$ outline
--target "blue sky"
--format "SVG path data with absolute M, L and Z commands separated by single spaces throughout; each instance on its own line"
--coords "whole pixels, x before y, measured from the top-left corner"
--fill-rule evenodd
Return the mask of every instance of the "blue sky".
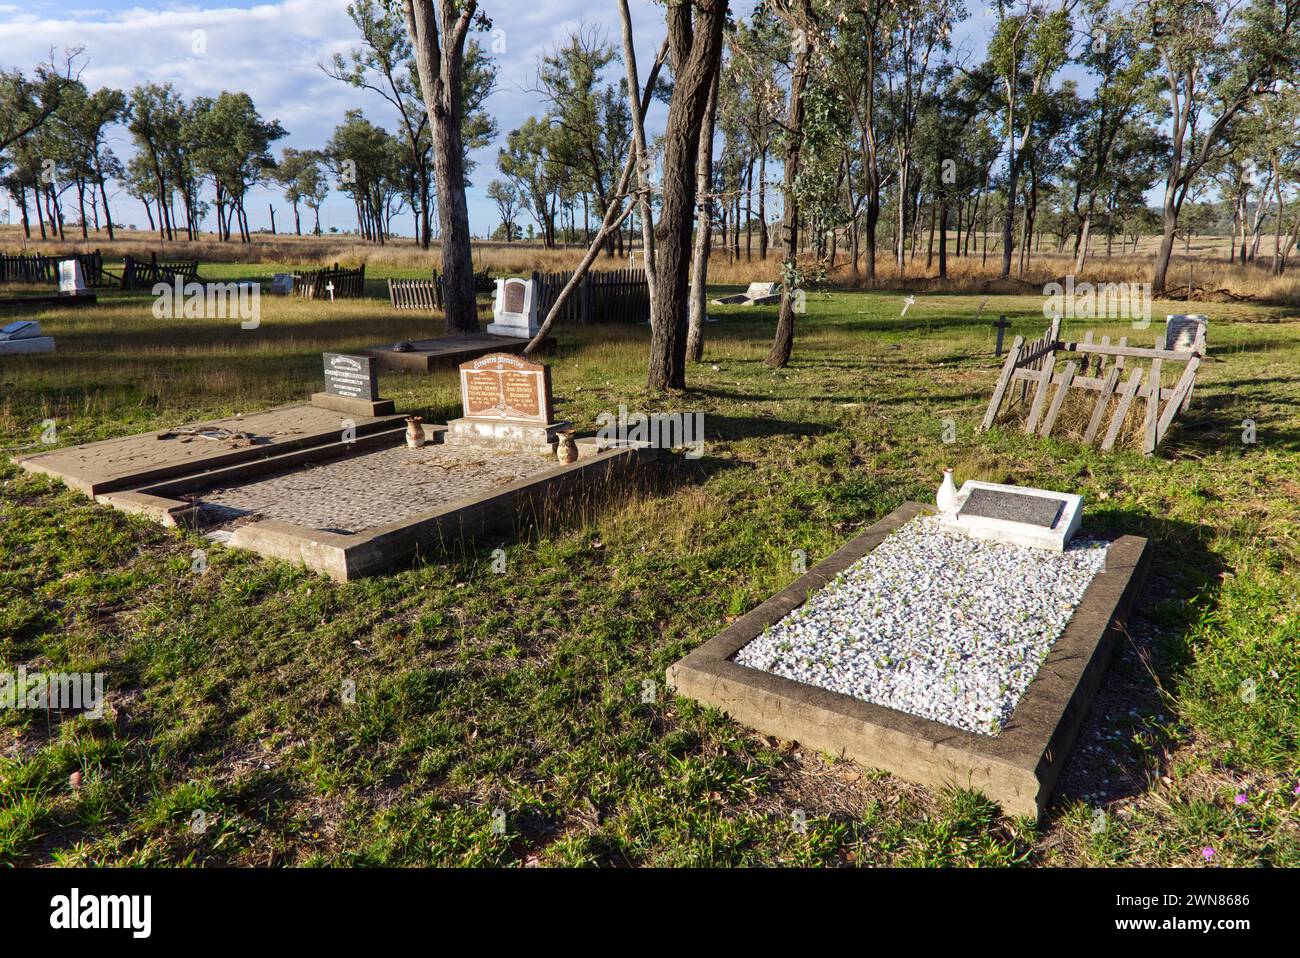
M 233 90 L 248 91 L 264 117 L 279 119 L 290 135 L 276 147 L 318 148 L 324 144 L 348 108 L 361 107 L 372 121 L 395 131 L 397 118 L 380 96 L 325 77 L 318 64 L 356 44 L 356 31 L 346 14 L 347 0 L 223 0 L 212 2 L 140 4 L 126 0 L 102 0 L 83 4 L 37 0 L 9 3 L 0 0 L 0 67 L 29 69 L 55 50 L 82 46 L 83 78 L 89 87 L 110 86 L 126 89 L 143 82 L 172 82 L 187 98 Z M 602 27 L 614 43 L 620 38 L 617 8 L 609 0 L 482 0 L 504 45 L 497 91 L 487 103 L 503 135 L 542 108 L 531 91 L 538 59 L 580 25 Z M 495 174 L 496 146 L 480 152 L 469 197 L 472 230 L 483 235 L 498 225 L 495 209 L 482 193 Z M 644 73 L 663 37 L 663 7 L 651 0 L 631 0 L 640 62 Z M 983 5 L 970 4 L 971 15 L 955 37 L 971 58 L 980 58 L 991 16 Z M 268 202 L 277 204 L 277 223 L 282 230 L 292 215 L 276 190 L 259 190 L 247 204 L 254 228 L 269 225 Z M 353 229 L 356 221 L 348 199 L 334 195 L 323 210 L 322 225 Z M 121 191 L 113 200 L 116 219 L 144 226 L 144 210 Z M 128 134 L 118 129 L 113 145 L 121 158 L 131 155 Z M 663 105 L 656 105 L 649 122 L 652 128 L 662 122 Z M 395 223 L 399 232 L 410 233 L 409 214 Z M 202 31 L 206 49 L 194 51 L 195 31 Z M 732 7 L 748 13 L 754 0 L 737 0 Z

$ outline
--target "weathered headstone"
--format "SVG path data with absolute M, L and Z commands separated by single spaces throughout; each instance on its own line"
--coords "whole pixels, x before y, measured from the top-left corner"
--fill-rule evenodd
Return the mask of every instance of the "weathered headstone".
M 1185 351 L 1204 350 L 1207 333 L 1208 317 L 1202 314 L 1192 314 L 1188 315 L 1168 315 L 1166 323 L 1165 348 L 1169 350 Z
M 293 275 L 289 273 L 275 273 L 272 279 L 270 290 L 273 295 L 290 295 L 293 290 Z
M 394 410 L 393 400 L 379 399 L 379 382 L 372 358 L 333 353 L 323 353 L 325 391 L 312 394 L 312 405 L 333 410 L 348 416 L 359 417 L 380 416 L 392 414 Z
M 533 279 L 511 278 L 497 280 L 493 309 L 494 322 L 486 326 L 489 334 L 531 339 L 539 330 L 538 314 L 539 310 L 537 284 Z
M 553 452 L 558 439 L 557 433 L 569 427 L 567 422 L 553 422 L 553 404 L 549 367 L 510 354 L 498 353 L 478 358 L 459 366 L 464 417 L 449 422 L 445 443 L 540 452 Z
M 978 538 L 1016 545 L 1063 551 L 1079 528 L 1082 518 L 1083 498 L 1077 495 L 1033 488 L 973 481 L 964 482 L 957 495 L 955 515 L 941 515 L 940 522 L 946 528 Z
M 86 293 L 88 289 L 85 282 L 80 260 L 72 259 L 61 261 L 59 265 L 60 275 L 60 293 L 64 295 L 80 295 Z
M 55 343 L 52 337 L 43 336 L 39 321 L 17 321 L 0 328 L 0 355 L 47 353 L 54 351 Z
M 378 398 L 378 381 L 373 369 L 373 362 L 370 358 L 331 353 L 323 353 L 326 394 L 375 402 Z

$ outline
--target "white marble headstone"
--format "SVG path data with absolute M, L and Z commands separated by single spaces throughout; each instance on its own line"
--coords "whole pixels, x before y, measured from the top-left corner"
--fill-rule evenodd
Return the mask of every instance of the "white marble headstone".
M 532 338 L 539 331 L 537 292 L 537 283 L 532 279 L 511 278 L 497 280 L 493 310 L 494 322 L 488 325 L 487 332 L 491 334 L 521 338 Z
M 60 293 L 78 295 L 89 291 L 85 282 L 80 260 L 65 260 L 60 262 Z

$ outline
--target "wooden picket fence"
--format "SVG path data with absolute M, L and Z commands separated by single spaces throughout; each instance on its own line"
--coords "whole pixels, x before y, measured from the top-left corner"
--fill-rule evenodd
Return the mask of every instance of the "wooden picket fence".
M 331 298 L 331 291 L 328 287 L 333 284 L 332 294 L 334 299 L 349 298 L 361 298 L 364 294 L 365 264 L 356 269 L 343 269 L 336 263 L 334 267 L 294 274 L 293 293 L 301 298 L 310 300 Z
M 442 297 L 440 284 L 434 280 L 411 280 L 389 279 L 388 284 L 391 305 L 397 309 L 431 309 L 441 308 Z
M 1023 427 L 1024 433 L 1051 436 L 1071 388 L 1098 394 L 1080 440 L 1087 446 L 1102 435 L 1100 447 L 1105 452 L 1114 448 L 1135 402 L 1146 401 L 1140 433 L 1143 454 L 1152 455 L 1179 414 L 1189 407 L 1196 378 L 1206 350 L 1203 334 L 1191 349 L 1168 349 L 1165 335 L 1156 336 L 1154 348 L 1130 346 L 1126 336 L 1113 346 L 1108 335 L 1095 342 L 1090 330 L 1081 342 L 1060 340 L 1060 320 L 1055 318 L 1045 334 L 1029 344 L 1017 335 L 1008 354 L 980 429 L 990 429 L 999 416 L 1004 400 L 1010 399 L 1007 412 L 1028 407 Z M 1161 385 L 1162 368 L 1166 362 L 1186 363 L 1173 389 Z M 1058 368 L 1057 353 L 1078 353 L 1079 357 Z M 1125 368 L 1129 359 L 1150 361 L 1147 368 Z M 1127 370 L 1129 375 L 1121 388 L 1120 379 Z M 1100 430 L 1109 415 L 1109 423 L 1103 435 Z
M 644 323 L 650 320 L 649 290 L 643 269 L 619 269 L 588 273 L 577 290 L 568 299 L 557 322 L 583 325 L 599 323 Z M 571 277 L 569 272 L 539 274 L 535 272 L 532 276 L 539 286 L 539 320 L 544 320 L 560 293 Z
M 84 280 L 89 288 L 103 285 L 103 258 L 100 250 L 89 253 L 67 254 L 54 256 L 39 253 L 29 254 L 0 254 L 0 283 L 57 283 L 59 278 L 59 263 L 65 260 L 77 260 L 81 263 Z
M 649 322 L 650 310 L 648 286 L 643 269 L 620 269 L 587 273 L 580 286 L 567 300 L 556 322 L 572 324 Z M 388 280 L 390 303 L 397 309 L 441 309 L 443 305 L 442 279 L 435 270 L 432 280 Z M 572 275 L 566 272 L 546 273 L 532 272 L 531 277 L 538 289 L 538 319 L 543 321 Z M 495 280 L 484 273 L 476 275 L 476 288 L 479 293 L 495 291 Z

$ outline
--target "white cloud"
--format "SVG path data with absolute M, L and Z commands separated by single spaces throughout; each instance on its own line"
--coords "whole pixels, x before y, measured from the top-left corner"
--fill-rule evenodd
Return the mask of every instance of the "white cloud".
M 318 67 L 336 51 L 345 51 L 357 43 L 357 33 L 346 12 L 349 0 L 284 0 L 247 6 L 181 6 L 162 10 L 133 7 L 74 10 L 42 2 L 40 14 L 0 4 L 0 66 L 28 69 L 49 57 L 50 51 L 83 48 L 83 80 L 93 89 L 104 85 L 127 90 L 140 83 L 171 83 L 187 98 L 238 89 L 250 94 L 263 117 L 279 119 L 290 135 L 276 146 L 321 147 L 348 108 L 361 107 L 374 122 L 395 130 L 397 117 L 378 96 L 330 79 Z M 506 47 L 498 57 L 499 87 L 488 102 L 503 135 L 543 107 L 531 91 L 538 59 L 580 24 L 601 27 L 615 45 L 621 45 L 621 31 L 616 5 L 585 0 L 485 0 L 482 5 Z M 631 0 L 639 64 L 644 77 L 664 36 L 663 6 L 651 0 Z M 477 154 L 479 165 L 470 197 L 473 230 L 485 233 L 495 225 L 494 211 L 481 192 L 494 173 L 496 146 Z M 347 229 L 355 225 L 349 202 L 337 196 L 325 207 L 329 222 Z M 269 191 L 249 204 L 254 226 L 267 225 L 266 203 L 279 197 Z M 125 221 L 143 223 L 143 210 L 119 194 Z M 124 159 L 131 151 L 126 131 L 119 131 L 114 146 Z

